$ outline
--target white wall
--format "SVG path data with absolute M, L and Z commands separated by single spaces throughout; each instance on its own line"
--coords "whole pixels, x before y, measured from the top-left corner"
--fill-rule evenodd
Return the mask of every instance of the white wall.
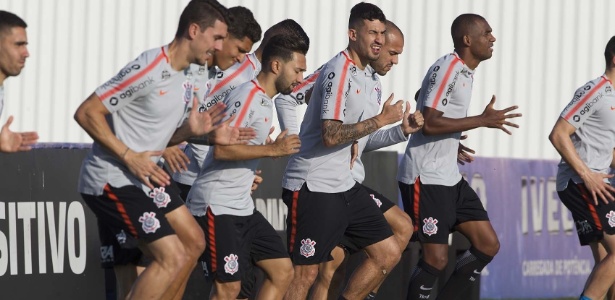
M 518 105 L 524 117 L 518 121 L 521 127 L 510 136 L 494 129 L 481 129 L 470 132 L 467 144 L 476 149 L 478 155 L 523 158 L 556 158 L 557 154 L 548 143 L 547 136 L 561 110 L 571 98 L 575 89 L 589 80 L 597 77 L 604 72 L 604 45 L 615 32 L 609 18 L 615 11 L 614 0 L 424 0 L 373 0 L 405 33 L 406 43 L 400 62 L 383 80 L 385 94 L 395 92 L 396 97 L 411 100 L 426 70 L 437 58 L 451 51 L 450 24 L 458 14 L 469 12 L 481 14 L 489 21 L 497 39 L 493 58 L 479 65 L 475 78 L 474 98 L 469 114 L 480 114 L 493 93 L 497 96 L 496 108 Z M 114 75 L 117 70 L 145 50 L 172 41 L 179 15 L 188 0 L 0 0 L 0 9 L 12 11 L 24 18 L 29 25 L 28 30 L 31 55 L 21 76 L 5 81 L 6 102 L 2 122 L 11 114 L 16 115 L 15 130 L 38 130 L 43 142 L 91 142 L 90 138 L 71 120 L 75 109 L 97 86 Z M 346 30 L 349 10 L 359 0 L 221 0 L 227 6 L 243 5 L 251 9 L 264 29 L 285 18 L 293 18 L 303 25 L 312 40 L 312 46 L 307 56 L 309 73 L 347 45 Z M 394 148 L 403 152 L 405 144 Z

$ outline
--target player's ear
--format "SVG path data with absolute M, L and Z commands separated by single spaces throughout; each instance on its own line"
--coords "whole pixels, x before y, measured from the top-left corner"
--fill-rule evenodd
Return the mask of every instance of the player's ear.
M 188 35 L 191 40 L 195 38 L 200 31 L 201 29 L 199 25 L 195 23 L 191 23 L 188 29 Z
M 270 64 L 272 74 L 278 75 L 280 72 L 282 67 L 281 62 L 277 59 L 273 59 Z
M 348 32 L 348 36 L 350 40 L 355 41 L 357 40 L 357 31 L 355 29 L 349 28 Z
M 471 39 L 469 35 L 464 35 L 463 37 L 463 41 L 464 45 L 469 47 L 471 44 Z

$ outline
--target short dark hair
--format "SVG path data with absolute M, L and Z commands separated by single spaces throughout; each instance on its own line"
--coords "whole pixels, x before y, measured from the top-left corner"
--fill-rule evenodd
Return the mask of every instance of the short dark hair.
M 613 63 L 613 58 L 615 55 L 615 36 L 614 36 L 612 37 L 611 37 L 606 46 L 605 51 L 606 69 L 610 68 L 615 67 Z
M 363 20 L 370 20 L 368 21 L 380 20 L 381 22 L 386 24 L 386 18 L 382 10 L 377 6 L 373 4 L 361 2 L 353 6 L 351 10 L 348 24 L 349 28 L 356 29 L 361 25 Z
M 264 34 L 262 44 L 266 45 L 273 36 L 282 35 L 287 36 L 293 39 L 299 40 L 299 42 L 305 44 L 309 50 L 310 40 L 307 34 L 301 26 L 301 25 L 292 19 L 286 19 L 270 27 Z
M 262 32 L 261 27 L 255 19 L 253 13 L 248 9 L 244 7 L 240 6 L 228 8 L 229 16 L 228 31 L 229 35 L 233 37 L 238 39 L 242 39 L 245 37 L 249 38 L 253 43 L 260 41 Z
M 486 20 L 482 16 L 475 14 L 461 14 L 454 20 L 451 26 L 451 34 L 455 47 L 462 46 L 463 44 L 463 37 L 470 34 L 475 27 L 477 22 Z
M 27 25 L 25 21 L 18 16 L 10 12 L 2 10 L 0 10 L 0 35 L 1 35 L 15 27 L 27 28 Z
M 292 58 L 293 51 L 305 55 L 308 50 L 308 45 L 303 41 L 295 39 L 289 36 L 281 35 L 276 35 L 270 39 L 268 43 L 265 45 L 262 56 L 262 64 L 263 68 L 269 68 L 270 62 L 275 58 L 279 58 L 286 62 L 290 61 Z
M 228 9 L 215 0 L 191 0 L 181 14 L 176 34 L 176 38 L 184 37 L 187 33 L 190 25 L 194 23 L 198 24 L 202 31 L 209 27 L 213 26 L 216 20 L 229 24 Z

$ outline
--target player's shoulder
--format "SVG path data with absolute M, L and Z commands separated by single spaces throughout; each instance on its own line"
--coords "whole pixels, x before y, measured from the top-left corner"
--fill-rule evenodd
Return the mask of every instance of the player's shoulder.
M 581 86 L 576 89 L 575 94 L 575 98 L 580 98 L 589 93 L 594 93 L 598 91 L 602 91 L 606 94 L 611 95 L 613 94 L 613 86 L 609 79 L 604 76 L 598 77 L 587 82 Z
M 454 53 L 449 53 L 437 59 L 431 67 L 429 72 L 442 72 L 443 70 L 447 71 L 452 68 L 452 70 L 456 70 L 465 68 L 465 64 L 462 59 L 457 55 L 459 54 L 452 52 Z

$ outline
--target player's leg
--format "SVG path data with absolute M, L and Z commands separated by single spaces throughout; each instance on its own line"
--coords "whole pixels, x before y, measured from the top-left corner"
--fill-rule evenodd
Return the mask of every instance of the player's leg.
M 249 221 L 248 228 L 247 241 L 250 246 L 250 256 L 257 266 L 261 268 L 265 273 L 265 277 L 256 299 L 282 299 L 286 292 L 293 278 L 294 274 L 293 267 L 282 240 L 276 231 L 260 212 L 255 211 Z
M 325 300 L 329 298 L 329 295 L 337 295 L 342 284 L 345 278 L 345 265 L 347 260 L 347 256 L 344 249 L 342 247 L 338 246 L 332 250 L 331 255 L 333 260 L 322 263 L 319 266 L 318 275 L 311 289 L 311 300 Z
M 344 234 L 356 244 L 359 249 L 363 249 L 367 252 L 367 257 L 355 270 L 349 279 L 349 281 L 343 293 L 344 299 L 363 299 L 375 288 L 380 285 L 393 268 L 399 261 L 401 257 L 401 252 L 394 236 L 382 213 L 377 206 L 375 206 L 372 198 L 364 187 L 358 184 L 350 190 L 344 194 L 348 202 L 347 209 L 347 213 L 349 221 L 349 225 Z
M 422 256 L 412 271 L 408 288 L 407 299 L 428 299 L 434 288 L 436 281 L 448 263 L 448 237 L 455 223 L 455 205 L 456 195 L 454 187 L 435 185 L 424 185 L 418 177 L 414 184 L 410 185 L 400 182 L 399 185 L 405 210 L 412 219 L 413 225 L 414 239 L 420 241 L 422 248 Z
M 321 193 L 309 191 L 305 184 L 299 191 L 292 191 L 284 189 L 282 197 L 288 208 L 289 213 L 287 217 L 287 235 L 288 251 L 294 266 L 294 277 L 284 299 L 306 299 L 308 293 L 318 274 L 319 264 L 331 260 L 331 252 L 339 243 L 348 224 L 346 216 L 346 201 L 343 193 Z
M 463 178 L 456 186 L 458 190 L 457 213 L 457 221 L 459 224 L 455 227 L 460 233 L 467 237 L 471 244 L 471 248 L 458 258 L 456 263 L 455 270 L 438 296 L 439 299 L 455 299 L 465 291 L 475 284 L 483 268 L 490 263 L 494 256 L 498 253 L 500 246 L 499 240 L 489 220 L 487 213 L 475 192 Z

